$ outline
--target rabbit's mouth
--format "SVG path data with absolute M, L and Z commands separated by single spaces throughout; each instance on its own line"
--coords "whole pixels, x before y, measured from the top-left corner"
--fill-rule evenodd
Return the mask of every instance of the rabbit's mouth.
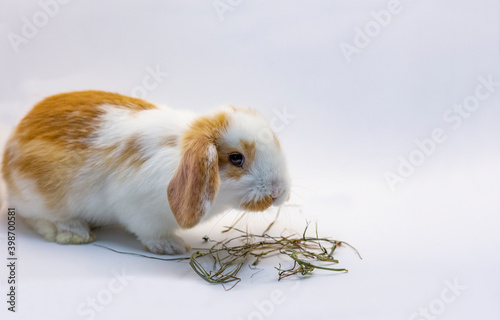
M 270 195 L 262 198 L 258 200 L 253 200 L 246 202 L 244 202 L 240 205 L 242 209 L 250 211 L 263 211 L 267 209 L 272 205 L 274 200 L 272 196 Z

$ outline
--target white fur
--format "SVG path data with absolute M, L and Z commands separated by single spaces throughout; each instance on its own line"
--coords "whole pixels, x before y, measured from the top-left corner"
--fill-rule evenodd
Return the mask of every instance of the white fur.
M 103 160 L 92 156 L 78 174 L 71 188 L 72 198 L 67 202 L 71 212 L 79 212 L 79 216 L 95 225 L 112 224 L 118 224 L 123 226 L 133 233 L 152 251 L 159 253 L 174 253 L 168 249 L 173 246 L 168 242 L 161 239 L 174 238 L 173 232 L 178 228 L 177 223 L 170 210 L 166 194 L 166 188 L 179 163 L 180 147 L 160 147 L 161 138 L 176 135 L 181 135 L 188 127 L 195 115 L 164 108 L 157 110 L 147 110 L 136 114 L 126 110 L 105 106 L 106 113 L 104 117 L 105 122 L 92 141 L 93 145 L 98 148 L 105 148 L 125 141 L 132 136 L 140 137 L 141 152 L 150 159 L 138 170 L 131 168 L 110 172 L 106 166 L 99 167 L 99 161 Z M 81 194 L 77 191 L 88 185 L 92 185 L 90 192 Z M 183 247 L 174 244 L 174 248 Z M 164 249 L 159 243 L 164 242 Z M 95 181 L 103 181 L 97 185 Z
M 34 181 L 23 178 L 16 172 L 12 173 L 17 189 L 22 190 L 20 194 L 11 194 L 10 201 L 37 231 L 47 239 L 63 243 L 84 243 L 94 240 L 88 226 L 119 224 L 135 234 L 148 249 L 156 253 L 182 253 L 190 247 L 174 234 L 179 227 L 169 207 L 166 188 L 180 162 L 181 146 L 162 146 L 162 138 L 177 135 L 180 139 L 197 115 L 164 107 L 159 109 L 135 112 L 109 105 L 101 105 L 104 112 L 101 126 L 88 142 L 94 148 L 104 148 L 119 145 L 115 152 L 119 153 L 129 137 L 136 137 L 140 143 L 140 153 L 149 159 L 139 169 L 131 167 L 110 168 L 98 154 L 89 157 L 85 165 L 76 172 L 71 184 L 67 186 L 68 196 L 57 210 L 47 208 L 42 195 L 36 190 Z M 212 204 L 207 198 L 202 201 L 208 213 L 203 219 L 231 208 L 237 208 L 242 202 L 256 200 L 272 194 L 276 205 L 282 204 L 288 197 L 290 186 L 284 155 L 272 139 L 260 139 L 260 133 L 270 130 L 266 120 L 258 115 L 226 109 L 229 117 L 229 126 L 222 136 L 223 141 L 237 145 L 241 139 L 256 142 L 257 153 L 249 173 L 237 181 L 222 179 L 219 190 Z M 216 148 L 212 145 L 209 149 L 209 161 L 214 162 L 217 158 Z M 15 141 L 11 140 L 11 147 L 15 147 Z

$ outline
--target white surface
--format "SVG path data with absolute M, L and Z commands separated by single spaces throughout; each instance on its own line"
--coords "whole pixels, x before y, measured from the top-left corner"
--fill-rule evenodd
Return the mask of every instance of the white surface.
M 259 109 L 271 120 L 284 108 L 295 117 L 277 131 L 288 156 L 294 183 L 292 202 L 302 209 L 289 208 L 281 221 L 283 225 L 300 230 L 305 219 L 319 222 L 320 234 L 347 241 L 358 247 L 364 259 L 360 260 L 347 248 L 339 250 L 337 258 L 351 272 L 337 275 L 320 274 L 277 282 L 276 260 L 263 263 L 264 271 L 252 276 L 252 270 L 244 270 L 242 282 L 229 292 L 201 280 L 185 263 L 165 262 L 120 255 L 92 246 L 63 246 L 44 242 L 18 221 L 18 303 L 16 315 L 7 311 L 7 303 L 0 303 L 1 319 L 88 319 L 78 308 L 94 297 L 110 298 L 95 319 L 296 319 L 306 317 L 313 319 L 496 319 L 500 318 L 500 235 L 500 87 L 496 87 L 458 127 L 442 118 L 455 103 L 472 100 L 481 77 L 500 81 L 500 2 L 492 0 L 468 1 L 401 1 L 398 12 L 348 63 L 340 48 L 342 42 L 353 44 L 356 31 L 375 19 L 369 12 L 387 9 L 390 1 L 272 1 L 224 1 L 235 6 L 220 19 L 211 1 L 184 2 L 148 1 L 71 1 L 61 6 L 15 54 L 7 36 L 11 32 L 21 35 L 25 19 L 43 18 L 36 1 L 1 1 L 0 132 L 9 131 L 34 103 L 48 95 L 71 90 L 100 89 L 129 94 L 140 91 L 145 77 L 158 67 L 157 80 L 146 83 L 148 100 L 202 112 L 224 103 Z M 417 148 L 414 140 L 428 139 L 437 127 L 447 137 L 406 180 L 391 190 L 383 175 L 388 171 L 397 172 L 401 154 L 406 159 Z M 119 249 L 140 252 L 140 245 L 130 234 L 99 230 L 99 242 Z M 186 233 L 194 247 L 204 234 L 220 239 L 219 230 L 237 216 L 231 212 L 220 223 L 215 220 Z M 0 255 L 6 265 L 6 211 L 2 209 Z M 246 221 L 255 228 L 264 228 L 271 214 L 254 215 Z M 2 302 L 7 298 L 7 268 L 0 268 Z M 120 287 L 113 272 L 124 272 L 128 276 Z M 459 284 L 458 292 L 448 289 L 453 281 Z M 110 284 L 115 293 L 107 296 Z

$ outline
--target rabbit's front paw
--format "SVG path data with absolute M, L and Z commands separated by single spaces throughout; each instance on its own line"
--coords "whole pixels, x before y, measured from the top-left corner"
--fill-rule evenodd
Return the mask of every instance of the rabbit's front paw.
M 165 238 L 145 240 L 142 241 L 148 251 L 157 254 L 167 254 L 171 255 L 176 254 L 184 254 L 190 250 L 190 246 L 181 238 L 175 235 L 171 235 Z

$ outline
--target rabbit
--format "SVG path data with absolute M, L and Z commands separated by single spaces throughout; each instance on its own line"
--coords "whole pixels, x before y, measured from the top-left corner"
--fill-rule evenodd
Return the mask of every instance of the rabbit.
M 141 99 L 103 91 L 77 91 L 50 96 L 38 103 L 19 123 L 6 144 L 3 156 L 2 172 L 7 188 L 9 207 L 15 207 L 31 228 L 47 240 L 63 244 L 84 244 L 96 240 L 91 228 L 109 225 L 119 225 L 135 235 L 148 251 L 157 254 L 180 254 L 190 251 L 190 246 L 174 232 L 180 229 L 192 228 L 209 217 L 233 209 L 249 211 L 263 211 L 272 206 L 280 206 L 290 198 L 290 180 L 283 150 L 278 139 L 263 116 L 255 110 L 225 106 L 205 115 L 155 105 Z

